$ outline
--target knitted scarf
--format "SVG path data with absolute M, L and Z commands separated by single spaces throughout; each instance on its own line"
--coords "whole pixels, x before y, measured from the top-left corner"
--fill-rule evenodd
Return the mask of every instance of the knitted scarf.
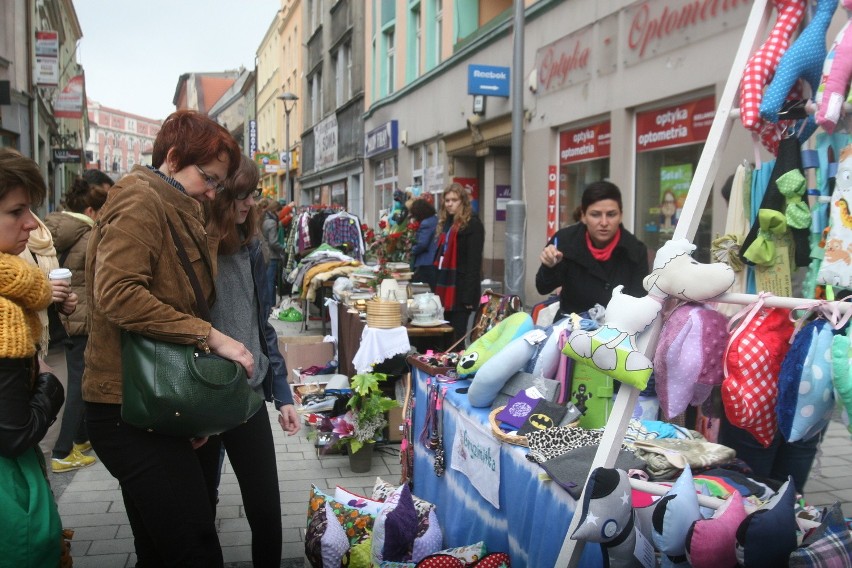
M 39 227 L 30 233 L 27 248 L 19 256 L 27 262 L 39 268 L 46 277 L 52 269 L 59 268 L 59 264 L 51 233 L 39 218 L 35 217 Z M 43 354 L 47 353 L 49 341 L 49 320 L 47 312 L 47 305 L 38 312 L 38 317 L 42 325 L 42 330 L 39 342 L 39 352 Z
M 440 297 L 443 307 L 447 310 L 451 310 L 455 307 L 456 295 L 458 227 L 456 224 L 452 224 L 450 230 L 441 232 L 437 247 L 439 253 L 434 265 L 438 268 L 437 282 L 435 292 Z
M 0 252 L 0 358 L 21 358 L 30 357 L 36 353 L 36 344 L 40 341 L 42 326 L 37 311 L 45 309 L 51 303 L 52 297 L 51 287 L 42 271 L 15 256 Z

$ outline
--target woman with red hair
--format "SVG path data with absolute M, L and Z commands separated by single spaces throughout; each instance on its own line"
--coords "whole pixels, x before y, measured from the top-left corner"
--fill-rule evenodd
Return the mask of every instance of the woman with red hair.
M 91 444 L 110 473 L 119 481 L 133 535 L 139 566 L 223 566 L 223 559 L 202 469 L 194 450 L 206 441 L 169 436 L 128 425 L 121 417 L 122 390 L 121 331 L 133 332 L 159 340 L 192 345 L 243 365 L 250 378 L 254 369 L 254 355 L 241 343 L 222 333 L 202 317 L 191 282 L 177 251 L 183 248 L 203 297 L 211 304 L 214 300 L 215 241 L 206 232 L 202 204 L 224 189 L 223 182 L 237 170 L 241 156 L 239 147 L 227 131 L 208 117 L 193 111 L 178 111 L 167 117 L 153 145 L 152 166 L 136 166 L 111 189 L 90 238 L 86 263 L 86 287 L 91 317 L 90 337 L 86 350 L 82 392 Z

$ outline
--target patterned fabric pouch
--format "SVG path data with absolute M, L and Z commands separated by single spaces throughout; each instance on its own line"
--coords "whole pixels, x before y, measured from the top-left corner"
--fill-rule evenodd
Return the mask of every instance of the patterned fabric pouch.
M 487 289 L 482 296 L 473 329 L 471 330 L 470 341 L 474 341 L 483 335 L 506 317 L 523 310 L 522 303 L 518 295 L 513 295 L 509 296 L 497 293 L 489 289 Z
M 789 310 L 778 308 L 765 308 L 763 294 L 759 300 L 732 318 L 732 324 L 737 326 L 731 335 L 724 358 L 724 379 L 721 387 L 724 408 L 728 420 L 734 425 L 750 432 L 763 446 L 768 447 L 777 430 L 776 406 L 778 390 L 778 380 L 781 364 L 790 346 L 789 342 L 794 327 L 789 318 Z

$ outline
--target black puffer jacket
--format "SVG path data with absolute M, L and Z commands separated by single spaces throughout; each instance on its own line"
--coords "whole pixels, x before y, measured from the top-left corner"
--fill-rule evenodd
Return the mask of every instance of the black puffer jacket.
M 561 285 L 560 310 L 563 314 L 578 313 L 589 310 L 596 304 L 606 306 L 611 298 L 613 287 L 624 285 L 624 293 L 638 297 L 647 295 L 641 282 L 649 273 L 647 246 L 621 226 L 621 238 L 610 259 L 602 262 L 593 257 L 586 244 L 586 227 L 582 222 L 559 230 L 553 237 L 558 240 L 558 248 L 564 256 L 562 261 L 552 268 L 541 265 L 536 275 L 536 289 L 541 294 L 548 294 Z M 548 244 L 553 244 L 552 238 Z

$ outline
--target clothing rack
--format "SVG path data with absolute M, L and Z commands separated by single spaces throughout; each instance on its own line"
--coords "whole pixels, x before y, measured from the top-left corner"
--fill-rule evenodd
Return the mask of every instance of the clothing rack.
M 307 212 L 312 212 L 314 213 L 322 211 L 332 212 L 336 213 L 337 212 L 344 211 L 346 208 L 340 205 L 316 204 L 309 205 L 301 205 L 297 207 L 296 213 L 299 214 Z
M 719 169 L 722 153 L 728 143 L 734 118 L 739 117 L 739 109 L 735 107 L 735 101 L 739 100 L 740 83 L 748 60 L 766 38 L 774 6 L 769 0 L 754 0 L 749 16 L 712 124 L 693 177 L 673 239 L 683 238 L 693 241 Z M 639 389 L 623 383 L 616 396 L 610 416 L 589 473 L 599 467 L 613 468 L 639 395 Z M 585 501 L 586 483 L 578 502 L 578 508 L 573 517 L 555 565 L 577 567 L 585 542 L 572 540 L 570 536 L 576 529 L 580 520 L 579 506 Z M 658 318 L 638 339 L 638 347 L 649 359 L 653 358 L 662 325 L 662 318 Z M 816 300 L 764 296 L 766 306 L 789 307 L 815 307 L 823 302 Z M 714 301 L 747 305 L 756 301 L 761 296 L 750 294 L 725 294 Z M 632 486 L 641 485 L 643 489 L 662 494 L 670 489 L 666 486 L 649 482 L 635 483 L 631 480 Z M 849 303 L 840 302 L 837 309 L 846 313 L 850 308 Z M 721 501 L 706 503 L 716 509 Z

